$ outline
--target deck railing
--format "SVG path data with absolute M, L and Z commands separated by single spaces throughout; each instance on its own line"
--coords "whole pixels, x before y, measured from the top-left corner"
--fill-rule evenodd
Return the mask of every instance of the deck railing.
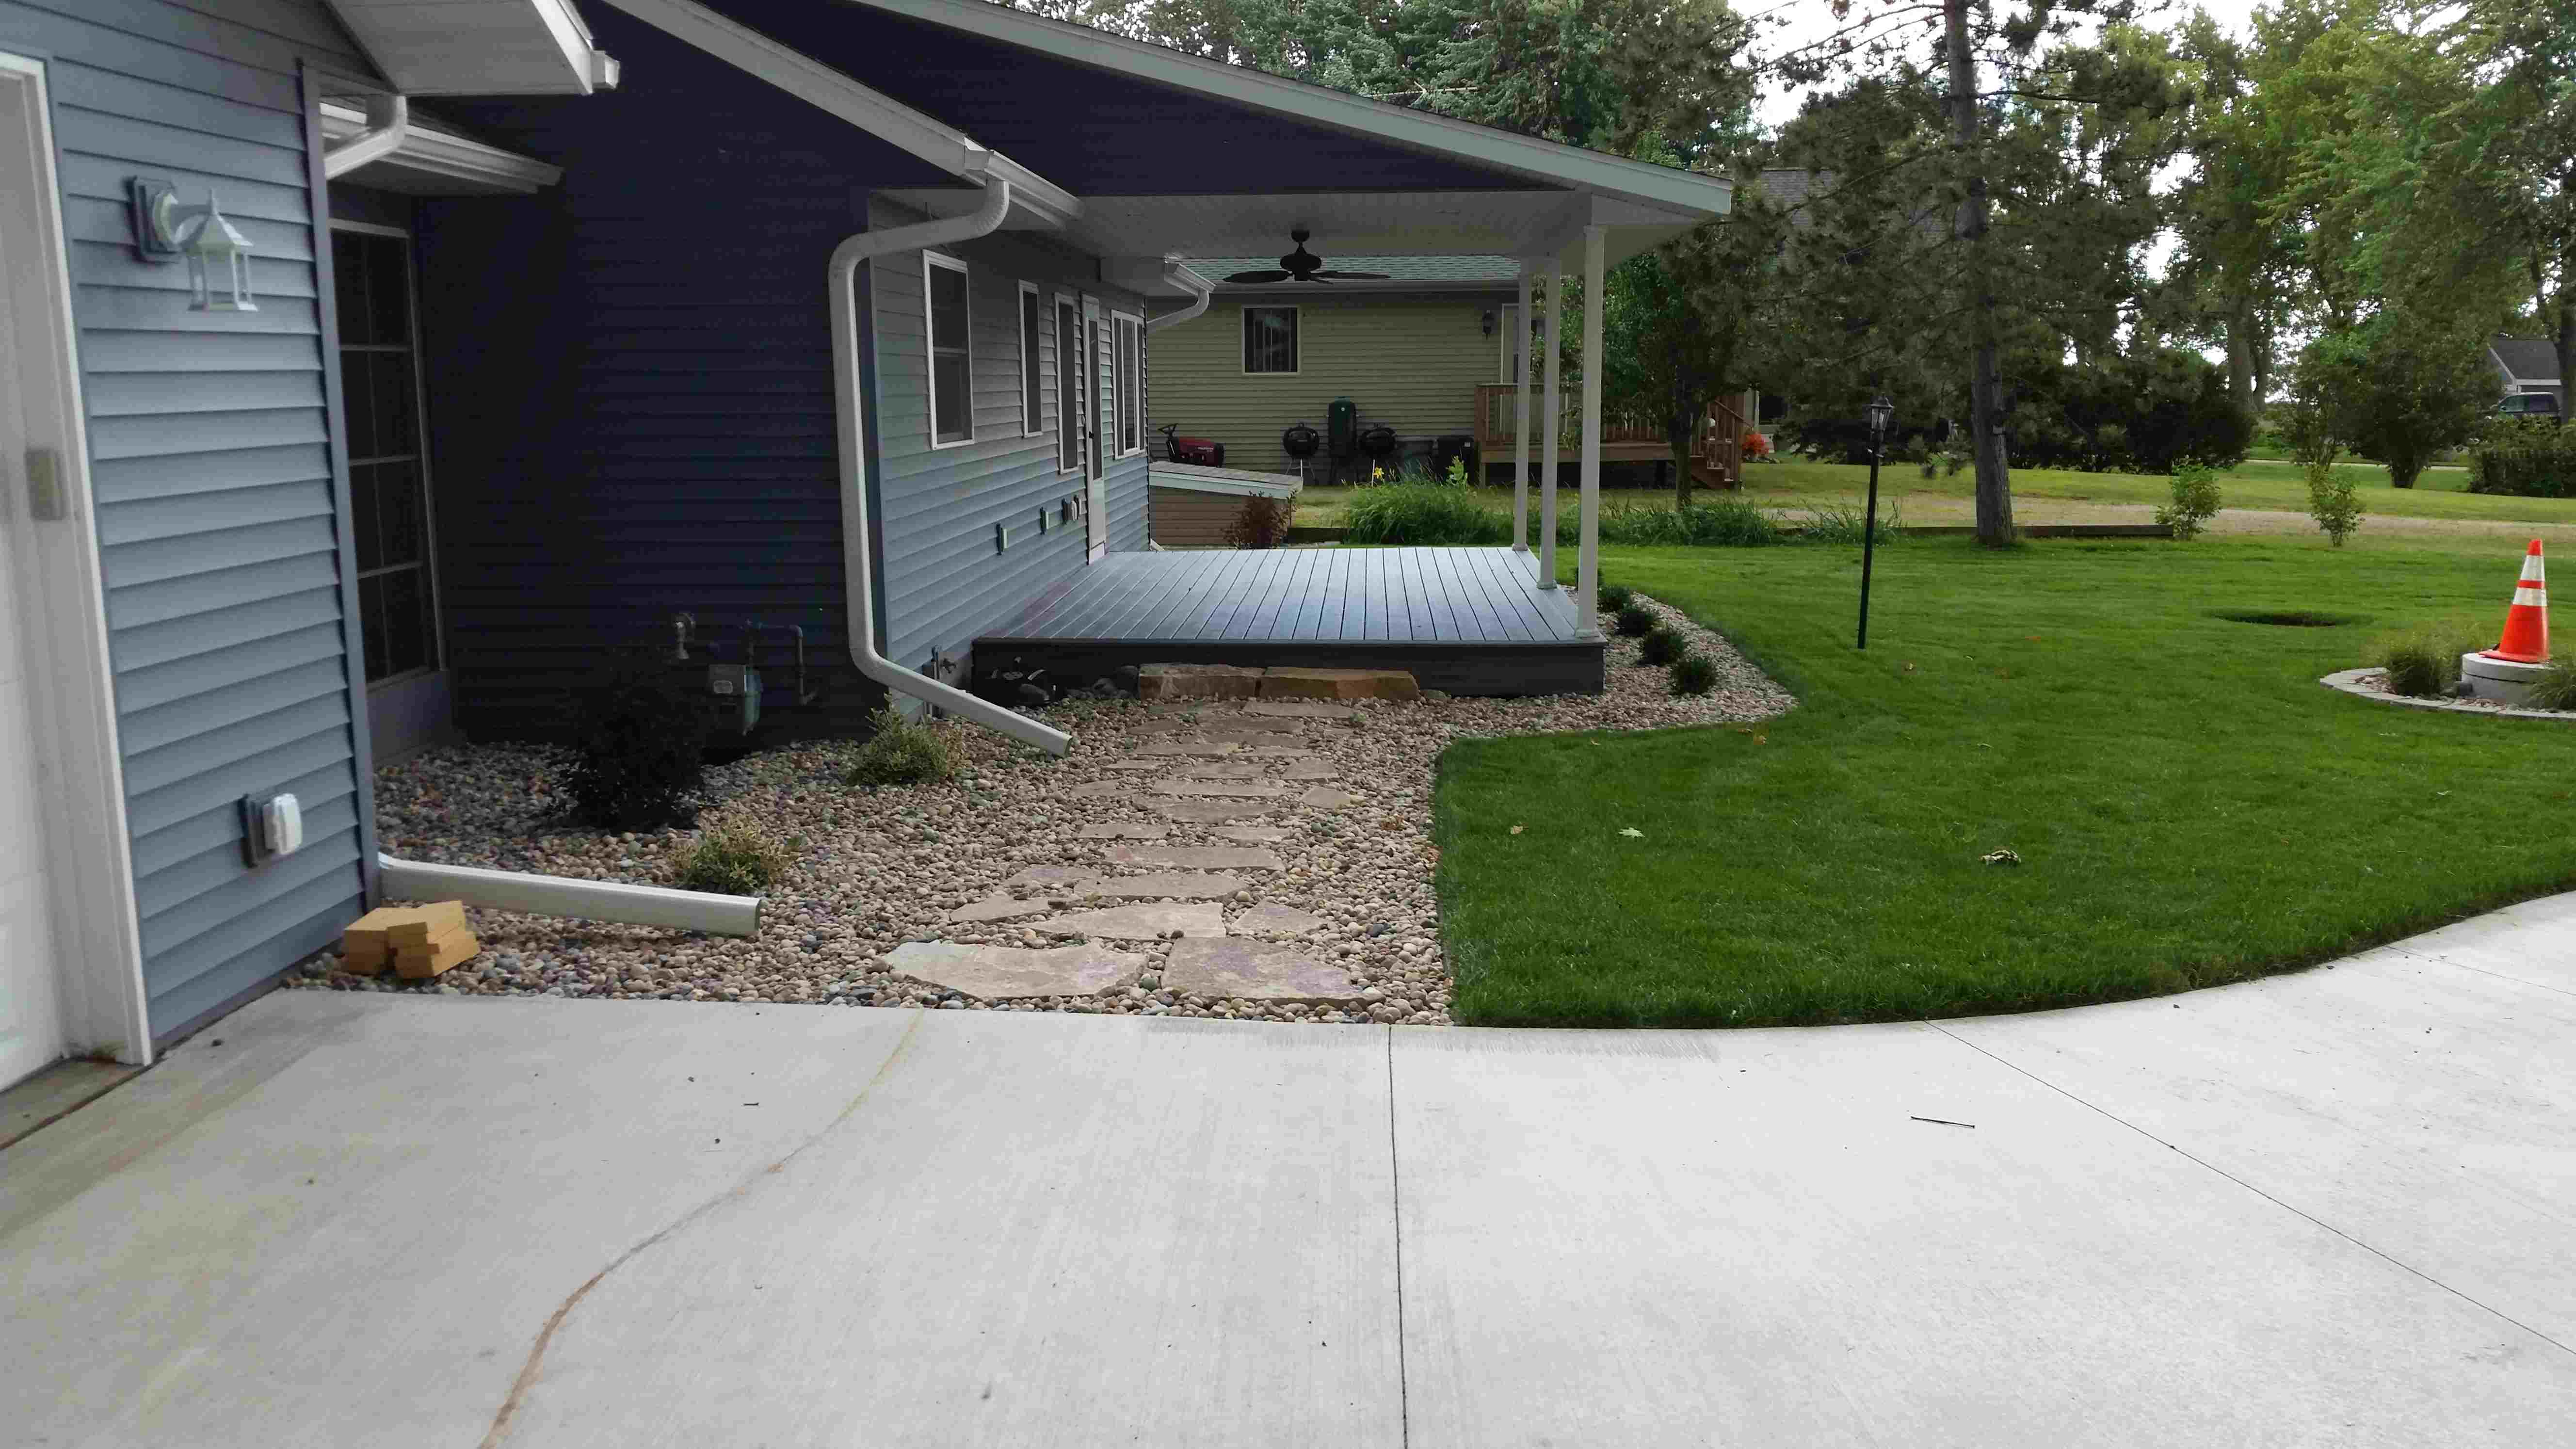
M 1690 450 L 1690 460 L 1704 482 L 1729 489 L 1741 483 L 1742 439 L 1748 425 L 1739 410 L 1723 399 L 1710 401 Z M 1477 385 L 1475 402 L 1476 440 L 1480 458 L 1488 469 L 1512 463 L 1517 449 L 1517 385 L 1508 384 Z M 1622 460 L 1635 460 L 1642 454 L 1672 457 L 1661 422 L 1639 413 L 1604 411 L 1602 437 L 1605 451 L 1615 449 Z M 1561 460 L 1578 456 L 1581 444 L 1579 410 L 1568 405 L 1558 444 Z M 1542 405 L 1533 397 L 1534 426 Z

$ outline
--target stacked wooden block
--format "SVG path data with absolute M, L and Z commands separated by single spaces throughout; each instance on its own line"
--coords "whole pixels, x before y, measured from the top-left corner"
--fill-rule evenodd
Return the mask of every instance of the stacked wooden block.
M 462 901 L 445 901 L 422 906 L 376 908 L 345 930 L 343 941 L 344 969 L 361 974 L 379 974 L 389 966 L 406 979 L 432 978 L 474 957 L 481 946 L 468 927 Z

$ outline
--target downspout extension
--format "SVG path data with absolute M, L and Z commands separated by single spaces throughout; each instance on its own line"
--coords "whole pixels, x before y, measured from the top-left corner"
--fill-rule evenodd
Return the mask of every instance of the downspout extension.
M 849 647 L 852 662 L 862 674 L 882 685 L 1059 756 L 1069 754 L 1073 736 L 898 664 L 879 653 L 874 642 L 873 585 L 874 561 L 869 543 L 863 394 L 854 279 L 859 263 L 887 253 L 952 244 L 988 235 L 999 227 L 1011 208 L 1012 184 L 987 171 L 983 205 L 972 215 L 853 235 L 838 245 L 829 263 L 828 290 L 835 374 Z
M 392 154 L 402 145 L 408 130 L 408 98 L 392 93 L 372 93 L 367 98 L 365 108 L 367 128 L 326 149 L 323 160 L 325 179 L 338 177 Z
M 1166 267 L 1165 280 L 1184 291 L 1192 294 L 1193 300 L 1183 308 L 1147 320 L 1145 327 L 1149 333 L 1196 318 L 1206 311 L 1212 300 L 1213 284 L 1202 279 L 1186 268 L 1182 256 L 1167 253 L 1163 259 Z
M 383 896 L 395 899 L 460 900 L 469 905 L 542 915 L 674 928 L 737 936 L 753 936 L 758 930 L 762 899 L 629 884 L 401 860 L 378 853 Z

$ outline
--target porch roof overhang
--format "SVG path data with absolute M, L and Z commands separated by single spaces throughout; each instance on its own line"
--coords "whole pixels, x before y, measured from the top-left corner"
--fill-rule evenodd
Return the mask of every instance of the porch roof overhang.
M 329 0 L 331 7 L 395 92 L 407 96 L 583 95 L 617 84 L 617 61 L 594 46 L 591 33 L 570 0 Z
M 1052 230 L 1103 258 L 1108 276 L 1156 296 L 1187 295 L 1166 258 L 1277 254 L 1295 227 L 1308 228 L 1322 254 L 1481 255 L 1579 268 L 1587 228 L 1601 227 L 1612 264 L 1730 210 L 1732 184 L 1725 179 L 1615 157 L 1290 81 L 975 0 L 851 0 L 786 6 L 775 0 L 610 0 L 606 2 L 948 172 L 957 183 L 887 193 L 934 219 L 974 214 L 989 178 L 1013 183 L 1007 228 Z M 1099 165 L 1064 143 L 1065 123 L 1030 124 L 1067 86 L 1123 86 L 1103 95 L 1107 114 L 1138 108 L 1243 118 L 1263 147 L 1345 137 L 1362 175 L 1346 190 L 1237 165 L 1184 127 L 1157 130 L 1150 146 L 1125 135 Z M 1052 157 L 1052 165 L 1025 165 L 928 106 L 960 107 Z M 958 54 L 944 60 L 922 48 L 950 36 Z M 1062 164 L 1088 173 L 1078 181 L 1052 172 Z

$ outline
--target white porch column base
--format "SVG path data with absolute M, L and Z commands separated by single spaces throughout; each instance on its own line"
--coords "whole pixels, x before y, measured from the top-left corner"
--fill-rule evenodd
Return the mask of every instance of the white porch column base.
M 1530 337 L 1532 282 L 1529 266 L 1525 261 L 1519 269 L 1517 309 L 1516 377 L 1515 471 L 1512 538 L 1515 551 L 1528 553 L 1528 509 L 1532 383 L 1530 372 Z
M 1606 227 L 1590 224 L 1584 231 L 1584 271 L 1585 305 L 1582 344 L 1582 396 L 1578 594 L 1579 625 L 1589 637 L 1599 637 L 1597 603 L 1604 278 Z
M 1545 348 L 1545 417 L 1537 448 L 1541 463 L 1538 586 L 1542 589 L 1557 589 L 1556 551 L 1557 541 L 1557 441 L 1561 425 L 1561 349 L 1559 342 L 1562 311 L 1563 271 L 1561 262 L 1550 261 L 1543 340 Z

